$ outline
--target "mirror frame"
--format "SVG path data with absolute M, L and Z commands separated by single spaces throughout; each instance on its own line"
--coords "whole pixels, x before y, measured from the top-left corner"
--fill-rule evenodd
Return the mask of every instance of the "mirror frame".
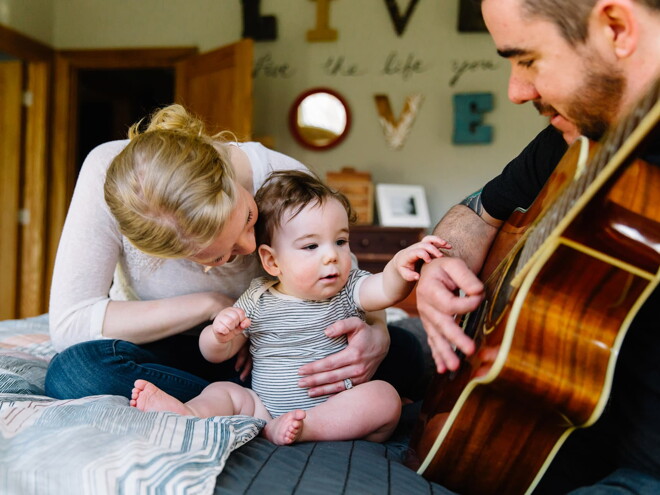
M 347 136 L 351 128 L 352 120 L 350 107 L 344 97 L 335 90 L 325 87 L 315 87 L 305 91 L 299 95 L 290 107 L 289 116 L 289 128 L 291 133 L 297 142 L 303 147 L 312 150 L 318 151 L 331 149 L 339 145 Z M 309 96 L 317 93 L 327 93 L 338 99 L 345 109 L 346 115 L 346 125 L 344 131 L 333 140 L 325 145 L 316 145 L 306 140 L 301 134 L 297 124 L 297 111 L 303 100 Z

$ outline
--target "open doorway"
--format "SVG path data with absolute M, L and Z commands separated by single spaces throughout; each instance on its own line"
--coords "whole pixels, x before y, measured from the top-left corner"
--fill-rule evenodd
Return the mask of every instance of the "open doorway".
M 108 140 L 125 138 L 128 126 L 148 114 L 153 108 L 176 101 L 183 104 L 207 122 L 223 129 L 233 129 L 237 136 L 250 138 L 252 125 L 252 75 L 253 43 L 252 39 L 245 39 L 200 55 L 195 47 L 58 50 L 54 55 L 53 86 L 52 156 L 48 185 L 47 205 L 49 233 L 46 242 L 47 262 L 46 269 L 48 288 L 62 228 L 82 160 L 91 148 Z M 81 89 L 81 80 L 87 77 L 86 90 Z M 128 87 L 131 96 L 128 100 L 123 93 Z M 97 121 L 99 115 L 105 115 L 104 124 Z M 95 129 L 98 124 L 107 128 Z
M 79 69 L 78 74 L 78 99 L 77 103 L 78 123 L 78 139 L 75 162 L 77 167 L 76 176 L 86 155 L 96 146 L 107 141 L 126 138 L 128 129 L 134 123 L 150 114 L 156 109 L 172 103 L 174 99 L 175 83 L 175 68 L 138 68 L 136 69 Z

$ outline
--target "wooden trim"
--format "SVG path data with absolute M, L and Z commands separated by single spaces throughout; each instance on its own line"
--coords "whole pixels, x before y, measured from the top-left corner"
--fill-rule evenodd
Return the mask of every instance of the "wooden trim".
M 252 139 L 253 127 L 253 103 L 254 105 L 253 93 L 254 79 L 252 75 L 253 65 L 254 41 L 249 39 L 237 42 L 238 47 L 235 54 L 237 69 L 235 72 L 235 81 L 240 100 L 244 102 L 242 109 L 235 108 L 235 120 L 240 123 L 236 132 L 242 134 L 243 138 L 247 140 Z
M 17 58 L 27 61 L 46 61 L 51 60 L 54 54 L 54 50 L 50 47 L 40 42 L 18 32 L 6 26 L 0 25 L 0 51 L 11 55 Z
M 198 53 L 198 49 L 194 47 L 176 47 L 172 48 L 149 48 L 127 49 L 96 49 L 74 50 L 61 50 L 57 52 L 59 56 L 67 60 L 73 69 L 88 68 L 100 69 L 107 68 L 117 69 L 122 68 L 145 68 L 174 67 L 176 63 Z
M 18 269 L 17 270 L 19 240 L 18 235 L 18 218 L 20 202 L 21 132 L 21 115 L 22 73 L 22 61 L 7 61 L 0 64 L 0 119 L 0 310 L 0 320 L 16 318 L 17 285 Z
M 69 61 L 57 53 L 54 63 L 54 73 L 53 108 L 51 144 L 51 164 L 49 174 L 48 194 L 49 208 L 48 216 L 47 263 L 46 267 L 48 283 L 50 285 L 55 258 L 68 207 L 75 181 L 73 170 L 74 169 L 75 131 L 77 120 L 75 116 L 75 91 L 72 87 L 75 82 L 72 77 L 72 69 Z
M 46 216 L 48 205 L 47 194 L 47 128 L 50 74 L 50 64 L 45 62 L 28 63 L 27 76 L 27 90 L 32 94 L 32 99 L 25 112 L 25 123 L 23 189 L 23 197 L 22 208 L 29 213 L 29 220 L 21 229 L 21 261 L 19 291 L 19 317 L 22 318 L 39 315 L 47 311 L 45 279 L 46 253 Z

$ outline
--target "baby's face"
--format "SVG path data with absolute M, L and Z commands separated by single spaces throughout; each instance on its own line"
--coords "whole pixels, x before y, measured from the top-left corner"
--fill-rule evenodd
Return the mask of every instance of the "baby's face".
M 281 292 L 303 299 L 320 300 L 327 299 L 335 295 L 344 287 L 351 269 L 351 260 L 349 242 L 349 223 L 347 214 L 343 206 L 336 199 L 329 199 L 322 205 L 315 204 L 307 206 L 297 216 L 284 218 L 282 224 L 273 234 L 272 247 L 279 270 L 277 289 Z

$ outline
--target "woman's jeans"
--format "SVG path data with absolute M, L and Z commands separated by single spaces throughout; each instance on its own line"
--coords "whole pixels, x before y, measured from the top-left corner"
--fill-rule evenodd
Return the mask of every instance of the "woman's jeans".
M 150 344 L 138 345 L 120 340 L 94 340 L 75 345 L 56 355 L 49 364 L 45 387 L 46 395 L 60 399 L 71 399 L 92 395 L 109 394 L 130 397 L 136 379 L 148 380 L 169 394 L 185 402 L 198 395 L 212 381 L 231 381 L 250 387 L 250 379 L 243 383 L 235 369 L 235 359 L 217 364 L 206 361 L 199 351 L 198 336 L 182 334 L 167 338 Z M 423 375 L 423 357 L 420 343 L 412 333 L 397 327 L 389 327 L 391 338 L 390 351 L 373 378 L 389 381 L 402 396 L 416 400 L 420 398 L 423 392 L 420 382 Z

